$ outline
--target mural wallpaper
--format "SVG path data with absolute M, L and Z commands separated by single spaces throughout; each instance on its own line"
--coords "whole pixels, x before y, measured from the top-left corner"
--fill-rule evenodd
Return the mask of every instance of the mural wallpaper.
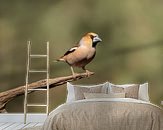
M 60 62 L 53 62 L 57 59 L 78 42 L 85 33 L 92 32 L 96 32 L 103 41 L 98 45 L 96 55 L 92 62 L 87 65 L 88 70 L 95 72 L 95 75 L 72 83 L 79 84 L 95 84 L 102 83 L 106 81 L 117 84 L 136 83 L 149 83 L 149 91 L 151 102 L 160 105 L 160 103 L 163 99 L 163 22 L 163 2 L 159 0 L 152 1 L 152 0 L 145 1 L 129 0 L 122 1 L 106 0 L 102 1 L 98 0 L 85 0 L 79 1 L 73 0 L 69 1 L 65 0 L 43 1 L 43 0 L 38 1 L 28 0 L 5 1 L 1 0 L 0 9 L 0 71 L 0 92 L 2 92 L 25 84 L 26 63 L 27 49 L 27 41 L 32 40 L 32 52 L 35 53 L 42 54 L 46 52 L 46 41 L 50 41 L 50 78 L 62 76 L 67 76 L 72 74 L 70 68 L 67 64 Z M 63 85 L 50 90 L 50 111 L 59 105 L 65 102 L 66 98 L 66 85 Z M 6 105 L 7 112 L 23 112 L 23 107 L 24 95 L 16 98 Z M 44 102 L 45 98 L 44 92 L 34 92 L 29 96 L 29 101 L 34 102 Z M 32 67 L 37 68 L 43 68 L 46 64 L 44 60 L 39 59 L 32 62 Z M 30 76 L 30 81 L 36 81 L 47 77 L 41 74 L 34 74 Z M 44 111 L 42 108 L 31 108 L 30 111 L 35 112 Z M 74 72 L 83 72 L 83 69 L 74 68 Z

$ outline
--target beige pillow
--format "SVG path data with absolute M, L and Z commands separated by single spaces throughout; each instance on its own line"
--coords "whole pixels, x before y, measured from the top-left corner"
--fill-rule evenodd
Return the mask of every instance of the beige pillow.
M 84 97 L 87 99 L 96 98 L 125 98 L 125 93 L 111 93 L 107 94 L 99 93 L 84 93 Z
M 127 98 L 131 98 L 138 99 L 139 89 L 139 85 L 138 84 L 134 84 L 126 87 L 121 87 L 117 85 L 111 85 L 111 89 L 113 93 L 125 93 L 125 97 Z
M 85 99 L 84 94 L 85 93 L 101 93 L 102 86 L 88 87 L 80 87 L 74 86 L 75 100 L 78 100 Z

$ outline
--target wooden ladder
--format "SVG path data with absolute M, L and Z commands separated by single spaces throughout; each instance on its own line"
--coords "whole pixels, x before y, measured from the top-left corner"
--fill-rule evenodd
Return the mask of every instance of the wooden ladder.
M 47 51 L 46 55 L 43 55 L 31 54 L 31 43 L 32 42 L 28 41 L 28 46 L 27 44 L 28 48 L 27 59 L 27 64 L 26 79 L 25 91 L 24 106 L 24 122 L 26 125 L 27 119 L 28 107 L 46 107 L 46 113 L 48 116 L 49 112 L 49 42 L 47 42 Z M 29 80 L 29 73 L 46 73 L 46 80 L 47 78 L 46 84 L 47 88 L 36 89 L 32 89 L 28 88 Z M 46 104 L 28 104 L 28 92 L 31 91 L 44 91 L 48 92 L 46 94 Z M 31 64 L 31 59 L 33 58 L 46 58 L 46 70 L 35 70 L 31 69 L 30 62 Z

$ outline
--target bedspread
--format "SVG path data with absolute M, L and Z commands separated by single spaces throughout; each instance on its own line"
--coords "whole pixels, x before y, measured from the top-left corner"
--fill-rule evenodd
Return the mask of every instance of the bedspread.
M 44 124 L 42 129 L 45 130 L 163 130 L 163 110 L 155 105 L 149 103 L 134 99 L 121 98 L 111 99 L 107 99 L 103 98 L 105 99 L 88 99 L 77 101 L 70 103 L 66 103 L 60 106 L 50 113 Z

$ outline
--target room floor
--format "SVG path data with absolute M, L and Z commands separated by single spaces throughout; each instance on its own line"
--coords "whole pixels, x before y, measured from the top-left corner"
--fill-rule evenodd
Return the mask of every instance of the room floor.
M 6 122 L 4 123 L 0 123 L 0 130 L 18 130 L 30 127 L 34 127 L 43 125 L 43 123 L 35 123 L 37 122 L 34 123 L 30 122 L 32 123 L 27 123 L 27 124 L 15 122 L 16 123 L 12 122 Z
M 18 130 L 31 127 L 42 126 L 47 116 L 46 114 L 40 113 L 29 113 L 27 116 L 27 122 L 28 123 L 24 124 L 24 114 L 22 113 L 7 113 L 3 114 L 0 114 L 0 130 Z

